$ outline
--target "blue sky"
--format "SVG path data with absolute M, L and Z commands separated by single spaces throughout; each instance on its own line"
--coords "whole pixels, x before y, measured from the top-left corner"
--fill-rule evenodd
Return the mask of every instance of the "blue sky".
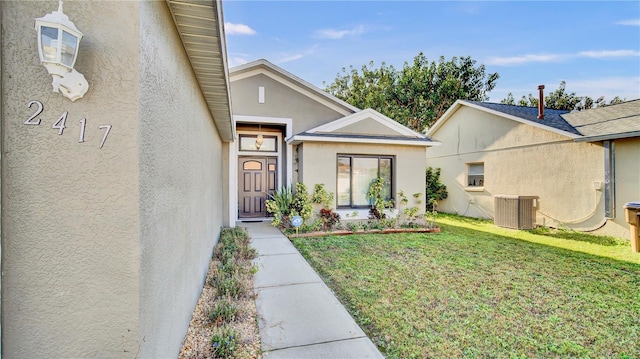
M 566 81 L 568 91 L 594 98 L 604 96 L 608 101 L 616 95 L 629 100 L 640 98 L 640 1 L 487 1 L 258 1 L 224 0 L 223 6 L 229 63 L 231 67 L 263 58 L 321 88 L 333 81 L 343 68 L 352 65 L 359 68 L 373 60 L 377 68 L 383 61 L 398 68 L 422 51 L 429 59 L 470 56 L 490 72 L 498 72 L 500 76 L 495 89 L 489 93 L 490 101 L 499 102 L 511 91 L 518 100 L 522 95 L 537 94 L 537 85 L 544 84 L 547 92 L 557 89 L 562 80 Z

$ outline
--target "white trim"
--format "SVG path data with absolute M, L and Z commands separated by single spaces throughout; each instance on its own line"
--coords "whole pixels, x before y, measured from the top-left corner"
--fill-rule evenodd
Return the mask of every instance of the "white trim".
M 338 137 L 314 136 L 296 135 L 286 140 L 288 144 L 296 144 L 302 142 L 325 142 L 348 143 L 384 144 L 398 145 L 417 146 L 429 147 L 432 146 L 440 146 L 442 143 L 435 141 L 427 141 L 408 138 L 406 139 L 381 139 L 377 138 L 373 139 L 369 138 Z
M 236 150 L 237 146 L 234 140 L 226 144 L 229 146 L 228 154 L 229 152 L 228 166 L 229 164 L 229 173 L 228 177 L 229 183 L 229 195 L 228 193 L 229 201 L 228 209 L 229 213 L 229 226 L 234 228 L 238 219 L 238 170 L 237 166 L 238 158 Z
M 258 89 L 258 103 L 260 104 L 264 104 L 265 102 L 265 87 L 263 86 L 259 86 Z
M 279 145 L 277 152 L 263 152 L 255 151 L 239 152 L 239 134 L 257 134 L 259 131 L 237 131 L 237 136 L 236 141 L 229 142 L 229 196 L 230 200 L 229 207 L 230 221 L 234 224 L 240 220 L 238 210 L 238 168 L 237 164 L 240 156 L 254 156 L 277 157 L 278 173 L 278 186 L 286 185 L 290 187 L 292 179 L 292 166 L 293 162 L 292 157 L 292 147 L 286 139 L 292 136 L 293 131 L 291 118 L 268 117 L 258 116 L 234 115 L 233 118 L 237 124 L 243 123 L 260 124 L 272 124 L 285 125 L 285 134 L 274 133 L 278 138 Z M 282 170 L 284 163 L 286 163 L 286 174 Z M 285 144 L 287 150 L 285 155 L 283 152 Z M 284 177 L 287 183 L 282 183 Z M 263 132 L 270 135 L 271 133 Z
M 466 106 L 498 116 L 545 130 L 574 139 L 577 139 L 583 137 L 578 135 L 549 126 L 528 120 L 520 117 L 507 114 L 462 100 L 457 100 L 434 124 L 427 133 L 427 136 L 432 136 L 462 105 Z
M 425 136 L 404 126 L 390 118 L 370 108 L 368 108 L 361 111 L 317 127 L 306 131 L 307 133 L 326 132 L 332 132 L 364 120 L 371 119 L 392 130 L 404 136 L 409 136 L 419 138 L 425 138 Z

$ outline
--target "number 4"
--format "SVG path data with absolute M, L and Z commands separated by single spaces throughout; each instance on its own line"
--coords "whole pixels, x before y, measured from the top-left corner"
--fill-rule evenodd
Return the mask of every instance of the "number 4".
M 57 121 L 53 124 L 52 128 L 54 129 L 58 129 L 58 134 L 62 136 L 64 129 L 67 127 L 65 126 L 68 113 L 68 111 L 65 111 Z

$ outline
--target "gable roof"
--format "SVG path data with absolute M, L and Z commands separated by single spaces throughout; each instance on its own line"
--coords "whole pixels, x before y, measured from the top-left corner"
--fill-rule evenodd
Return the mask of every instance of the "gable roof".
M 353 114 L 314 128 L 293 136 L 286 141 L 290 144 L 296 144 L 307 141 L 324 142 L 376 143 L 377 144 L 394 144 L 418 146 L 429 146 L 440 145 L 440 143 L 432 141 L 431 138 L 427 137 L 404 126 L 390 118 L 374 110 L 369 108 Z M 349 128 L 357 124 L 361 124 L 372 130 L 365 132 L 354 132 Z M 378 130 L 382 129 L 383 134 Z
M 537 119 L 538 108 L 484 102 L 461 100 L 457 100 L 436 122 L 428 131 L 426 135 L 431 135 L 437 131 L 460 107 L 465 106 L 469 107 L 515 121 L 543 129 L 575 139 L 581 136 L 579 132 L 560 115 L 568 113 L 568 111 L 549 109 L 545 108 L 545 119 Z
M 221 0 L 166 0 L 169 9 L 201 91 L 204 97 L 219 134 L 224 141 L 231 141 L 235 139 L 235 125 L 231 113 L 231 103 L 229 87 L 228 67 L 226 49 Z
M 323 104 L 332 109 L 345 116 L 361 111 L 360 109 L 328 93 L 306 81 L 292 74 L 264 59 L 261 59 L 231 68 L 230 73 L 231 82 L 237 81 L 246 78 L 260 74 L 267 76 L 276 81 Z
M 614 105 L 610 105 L 582 111 L 574 112 L 562 115 L 563 118 L 581 133 L 584 137 L 575 141 L 594 141 L 633 137 L 640 137 L 640 99 L 630 101 Z

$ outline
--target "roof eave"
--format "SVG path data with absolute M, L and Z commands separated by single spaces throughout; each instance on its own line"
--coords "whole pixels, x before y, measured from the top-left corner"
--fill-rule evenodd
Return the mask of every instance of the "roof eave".
M 236 135 L 232 112 L 229 81 L 229 74 L 226 50 L 223 13 L 221 0 L 166 0 L 171 14 L 201 91 L 204 97 L 219 134 L 223 141 L 228 142 L 235 140 Z M 202 65 L 203 56 L 206 56 L 206 65 Z M 212 33 L 203 34 L 209 31 Z
M 361 143 L 372 144 L 372 138 L 362 138 L 342 136 L 338 137 L 328 136 L 317 136 L 295 135 L 286 140 L 287 144 L 296 145 L 305 142 L 320 142 L 343 143 Z M 417 146 L 425 147 L 440 146 L 440 142 L 422 139 L 386 139 L 374 138 L 375 142 L 373 144 L 394 145 Z
M 622 139 L 627 138 L 640 137 L 640 131 L 634 131 L 630 132 L 620 133 L 615 134 L 611 134 L 591 136 L 580 137 L 573 140 L 576 142 L 596 142 L 609 140 Z

